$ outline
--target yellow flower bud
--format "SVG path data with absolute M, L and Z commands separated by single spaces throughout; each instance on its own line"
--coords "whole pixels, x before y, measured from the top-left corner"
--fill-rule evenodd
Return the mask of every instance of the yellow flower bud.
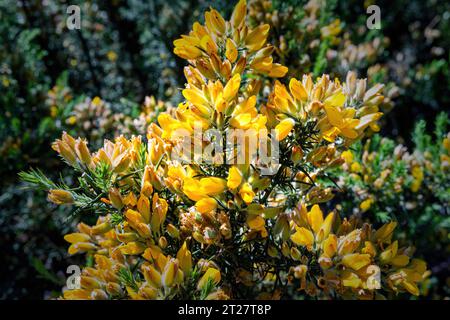
M 180 234 L 179 230 L 173 225 L 172 224 L 168 224 L 166 227 L 166 230 L 172 238 L 177 239 L 179 238 Z
M 115 208 L 120 210 L 124 205 L 122 199 L 122 197 L 118 189 L 116 188 L 111 188 L 111 190 L 109 192 L 109 199 L 111 202 L 111 203 Z
M 172 287 L 175 282 L 175 278 L 177 274 L 178 270 L 178 262 L 174 259 L 170 259 L 165 266 L 164 271 L 163 271 L 161 280 L 164 287 L 168 288 Z
M 363 213 L 364 212 L 368 211 L 370 208 L 373 202 L 373 199 L 369 198 L 370 199 L 367 199 L 362 202 L 361 201 L 360 208 Z
M 303 157 L 303 151 L 301 147 L 299 146 L 294 146 L 291 151 L 291 160 L 295 163 L 293 164 L 298 164 L 302 161 Z
M 91 164 L 91 156 L 89 150 L 88 150 L 86 141 L 81 139 L 82 138 L 78 138 L 76 141 L 75 146 L 75 151 L 77 156 L 80 161 L 80 162 L 89 167 Z
M 249 183 L 244 183 L 240 189 L 239 192 L 239 194 L 244 202 L 247 204 L 250 204 L 253 200 L 255 196 L 255 194 L 252 189 L 252 188 Z
M 213 198 L 204 198 L 196 202 L 195 206 L 198 212 L 199 211 L 201 213 L 207 213 L 212 211 L 216 209 L 217 207 L 217 201 Z
M 192 256 L 190 251 L 188 250 L 186 242 L 185 241 L 177 254 L 177 260 L 179 261 L 181 270 L 183 271 L 185 275 L 189 275 L 192 269 Z
M 52 189 L 54 190 L 49 190 L 48 199 L 50 201 L 54 203 L 59 205 L 62 204 L 72 204 L 74 201 L 73 197 L 71 193 L 65 190 L 59 189 Z
M 227 37 L 226 44 L 226 53 L 225 53 L 228 60 L 232 63 L 233 63 L 236 61 L 238 54 L 237 48 L 232 39 L 228 38 Z
M 283 120 L 275 127 L 275 139 L 279 141 L 280 141 L 286 138 L 287 136 L 291 131 L 295 124 L 295 122 L 294 120 L 290 118 L 287 118 Z
M 163 236 L 162 236 L 158 239 L 158 243 L 161 248 L 164 249 L 166 248 L 168 244 L 167 239 Z
M 220 271 L 214 268 L 208 268 L 204 275 L 202 277 L 199 281 L 197 285 L 197 289 L 200 290 L 206 285 L 208 281 L 211 281 L 216 285 L 220 282 L 221 278 L 221 276 Z
M 111 230 L 112 229 L 112 225 L 108 222 L 103 222 L 92 227 L 91 230 L 91 235 L 96 235 L 103 234 Z

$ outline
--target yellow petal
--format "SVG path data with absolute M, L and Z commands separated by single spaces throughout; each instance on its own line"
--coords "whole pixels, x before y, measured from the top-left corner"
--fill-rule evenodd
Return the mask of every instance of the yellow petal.
M 217 10 L 212 9 L 210 12 L 211 12 L 212 23 L 214 26 L 214 28 L 218 34 L 223 34 L 225 31 L 225 21 L 224 19 Z
M 373 243 L 369 241 L 365 241 L 365 245 L 363 249 L 360 251 L 363 253 L 369 254 L 372 258 L 373 257 L 375 256 L 377 251 Z
M 342 107 L 344 104 L 346 100 L 346 97 L 342 91 L 338 91 L 340 92 L 334 94 L 326 99 L 325 98 L 324 105 L 327 107 Z
M 246 0 L 240 0 L 235 7 L 232 14 L 230 21 L 231 21 L 231 25 L 236 29 L 242 26 L 245 20 L 247 11 L 246 2 Z
M 232 63 L 233 63 L 236 61 L 238 54 L 238 52 L 236 46 L 233 41 L 229 37 L 226 42 L 226 52 L 225 54 L 228 60 Z
M 253 200 L 255 196 L 255 194 L 252 188 L 249 183 L 244 183 L 240 189 L 239 192 L 239 194 L 243 200 L 246 204 L 250 204 Z
M 183 95 L 188 101 L 197 106 L 204 106 L 208 105 L 208 100 L 204 97 L 203 92 L 195 88 L 187 88 L 189 89 L 184 89 L 182 92 Z
M 261 216 L 257 215 L 249 215 L 247 219 L 247 223 L 250 228 L 251 229 L 255 230 L 259 230 L 263 229 L 265 225 L 265 221 Z
M 219 195 L 225 191 L 227 183 L 225 179 L 214 177 L 210 177 L 206 178 L 202 178 L 200 181 L 200 185 L 203 192 L 210 196 L 212 196 Z
M 64 299 L 71 300 L 89 300 L 90 298 L 90 293 L 88 290 L 80 289 L 75 289 L 73 290 L 68 290 L 64 291 L 63 295 Z
M 220 271 L 214 268 L 208 268 L 204 275 L 202 277 L 199 281 L 197 285 L 197 289 L 200 290 L 206 285 L 208 281 L 211 281 L 216 285 L 220 282 L 221 278 L 221 276 Z
M 342 259 L 342 263 L 347 267 L 351 268 L 357 271 L 358 270 L 366 266 L 370 263 L 371 259 L 370 255 L 368 254 L 360 254 L 354 253 L 356 254 L 349 254 L 345 255 Z
M 215 109 L 219 112 L 223 113 L 225 110 L 227 106 L 227 102 L 223 99 L 223 95 L 222 92 L 220 92 L 217 97 L 214 104 L 215 105 Z
M 290 133 L 295 124 L 295 121 L 291 118 L 287 118 L 283 120 L 275 127 L 275 139 L 279 141 L 280 141 L 286 138 L 289 133 Z
M 380 255 L 380 261 L 384 264 L 390 263 L 393 258 L 397 255 L 398 247 L 398 241 L 395 241 L 385 249 Z
M 303 227 L 301 227 L 297 229 L 297 231 L 291 236 L 291 240 L 297 245 L 305 246 L 309 249 L 311 248 L 313 243 L 314 243 L 314 238 L 313 233 L 309 230 Z
M 331 234 L 324 240 L 322 244 L 323 250 L 327 257 L 332 258 L 335 254 L 337 250 L 337 239 L 336 235 L 332 234 Z
M 318 205 L 316 203 L 311 209 L 308 213 L 307 218 L 308 216 L 308 222 L 316 235 L 319 231 L 322 225 L 323 221 L 323 213 Z
M 250 113 L 243 113 L 233 117 L 230 121 L 230 123 L 234 128 L 243 129 L 248 129 L 251 123 L 252 119 L 252 117 Z
M 188 250 L 186 242 L 185 241 L 177 254 L 177 260 L 178 260 L 180 264 L 180 268 L 181 268 L 185 275 L 189 275 L 192 269 L 192 256 L 190 251 Z
M 342 127 L 343 123 L 343 118 L 339 110 L 331 106 L 324 106 L 328 120 L 331 124 L 332 125 L 339 128 Z
M 201 56 L 202 55 L 202 51 L 198 48 L 193 46 L 185 46 L 179 47 L 175 46 L 174 51 L 175 54 L 184 59 L 188 60 L 195 59 Z
M 250 51 L 254 51 L 258 50 L 263 47 L 266 41 L 270 27 L 268 24 L 264 24 L 257 27 L 250 32 L 247 36 L 245 40 L 246 45 L 247 47 Z
M 227 83 L 224 89 L 223 94 L 223 98 L 227 101 L 231 101 L 236 95 L 239 89 L 241 80 L 240 74 L 235 74 Z
M 158 288 L 161 287 L 162 283 L 162 277 L 160 273 L 151 265 L 143 265 L 142 269 L 145 280 L 152 285 Z
M 157 260 L 162 254 L 161 248 L 155 245 L 150 245 L 144 252 L 142 255 L 146 260 L 151 261 Z
M 158 290 L 151 286 L 147 285 L 139 288 L 139 294 L 147 300 L 152 300 L 156 298 L 158 294 Z
M 287 67 L 277 63 L 273 63 L 275 64 L 272 64 L 270 71 L 268 75 L 269 77 L 278 78 L 284 77 L 288 71 L 288 69 Z
M 399 267 L 403 267 L 407 265 L 408 265 L 409 261 L 409 257 L 405 255 L 397 255 L 396 257 L 392 259 L 391 264 L 394 266 Z
M 358 132 L 352 129 L 346 128 L 342 128 L 340 134 L 345 137 L 351 139 L 356 139 L 358 136 L 359 135 Z
M 354 273 L 348 270 L 345 270 L 342 274 L 341 278 L 342 280 L 342 284 L 347 287 L 358 288 L 361 286 L 362 282 L 360 278 Z
M 145 223 L 149 223 L 150 219 L 150 203 L 149 199 L 145 196 L 140 195 L 137 205 L 137 208 L 143 219 Z
M 72 244 L 68 249 L 68 253 L 72 255 L 77 253 L 82 252 L 91 251 L 97 249 L 96 245 L 92 243 L 86 242 L 79 242 Z
M 146 247 L 145 246 L 145 245 L 139 242 L 130 242 L 125 245 L 119 248 L 123 255 L 137 255 L 143 253 Z
M 208 195 L 205 192 L 202 188 L 200 181 L 190 178 L 186 178 L 183 184 L 183 191 L 190 199 L 194 201 L 198 201 Z
M 363 130 L 372 123 L 378 120 L 384 114 L 380 112 L 377 113 L 375 113 L 369 114 L 364 116 L 359 119 L 360 120 L 359 124 L 355 127 L 355 130 Z
M 326 140 L 330 142 L 334 142 L 336 138 L 339 134 L 341 132 L 339 128 L 335 127 L 331 127 L 331 128 L 327 130 L 322 133 L 322 137 Z
M 209 198 L 203 198 L 196 202 L 195 206 L 198 212 L 199 211 L 201 213 L 206 213 L 211 212 L 211 211 L 216 209 L 217 207 L 217 202 L 215 199 L 211 198 L 207 197 Z
M 416 284 L 415 284 L 412 282 L 406 280 L 402 282 L 403 287 L 410 293 L 416 296 L 418 296 L 420 293 L 419 289 Z
M 302 83 L 296 79 L 294 78 L 293 77 L 290 81 L 289 86 L 290 91 L 296 100 L 302 101 L 306 101 L 308 99 L 308 95 Z
M 90 240 L 90 236 L 86 234 L 82 233 L 72 233 L 64 236 L 64 239 L 68 242 L 74 244 L 72 243 L 83 242 L 87 242 Z
M 376 231 L 374 236 L 375 240 L 382 242 L 386 242 L 390 240 L 391 237 L 393 232 L 397 225 L 397 223 L 393 221 L 384 225 Z
M 235 166 L 232 166 L 229 171 L 228 177 L 227 180 L 227 184 L 228 188 L 232 189 L 236 189 L 241 184 L 242 180 L 242 174 L 239 169 Z
M 332 213 L 329 213 L 325 220 L 322 224 L 318 233 L 316 237 L 317 241 L 317 242 L 321 243 L 323 239 L 327 238 L 330 232 L 334 217 L 334 212 L 330 212 Z
M 178 271 L 178 267 L 177 263 L 175 259 L 170 259 L 165 266 L 164 271 L 163 271 L 161 280 L 164 287 L 168 288 L 172 286 L 173 285 L 175 281 L 175 277 Z

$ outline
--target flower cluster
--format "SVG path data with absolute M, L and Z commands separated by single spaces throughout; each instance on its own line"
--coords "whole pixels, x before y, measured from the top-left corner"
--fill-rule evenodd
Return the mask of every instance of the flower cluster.
M 354 73 L 349 73 L 344 84 L 325 75 L 315 79 L 310 75 L 289 79 L 287 88 L 280 80 L 275 82 L 267 100 L 261 92 L 261 83 L 253 74 L 282 78 L 288 68 L 274 63 L 271 54 L 274 48 L 266 43 L 269 28 L 266 24 L 252 29 L 246 24 L 246 2 L 242 0 L 235 7 L 230 21 L 226 21 L 213 8 L 205 14 L 205 26 L 195 23 L 190 34 L 175 41 L 175 53 L 191 63 L 185 69 L 186 87 L 182 92 L 185 99 L 174 111 L 159 114 L 157 123 L 149 124 L 146 136 L 118 137 L 113 141 L 105 140 L 103 147 L 94 152 L 90 151 L 85 140 L 65 134 L 52 145 L 62 158 L 79 173 L 78 186 L 54 185 L 36 172 L 28 174 L 29 181 L 44 181 L 49 188 L 49 200 L 57 204 L 74 204 L 76 213 L 89 212 L 99 217 L 95 225 L 79 223 L 78 232 L 66 235 L 70 254 L 83 253 L 95 261 L 95 267 L 84 267 L 80 288 L 64 290 L 64 298 L 99 299 L 129 298 L 133 299 L 296 298 L 303 294 L 321 298 L 379 298 L 405 291 L 415 295 L 419 294 L 418 284 L 426 275 L 426 263 L 411 258 L 412 250 L 401 246 L 391 238 L 396 223 L 389 223 L 377 230 L 354 219 L 341 221 L 335 212 L 324 218 L 317 203 L 328 202 L 335 194 L 320 181 L 329 178 L 330 168 L 343 166 L 342 154 L 369 130 L 378 131 L 379 106 L 383 101 L 381 84 L 368 89 L 365 80 L 357 80 Z M 247 148 L 253 138 L 262 143 L 266 156 L 276 162 L 263 162 L 263 152 Z M 235 132 L 250 132 L 240 142 L 224 143 Z M 211 158 L 205 159 L 205 149 L 210 150 Z M 213 129 L 215 134 L 204 134 Z
M 315 0 L 310 0 L 301 7 L 289 1 L 283 3 L 267 0 L 250 0 L 249 5 L 249 13 L 250 19 L 254 24 L 267 23 L 275 30 L 269 36 L 269 40 L 274 44 L 276 49 L 274 55 L 280 62 L 289 64 L 289 74 L 295 76 L 313 71 L 315 75 L 319 75 L 325 70 L 333 70 L 333 75 L 343 76 L 350 70 L 367 73 L 370 84 L 383 78 L 387 78 L 388 66 L 378 62 L 382 56 L 385 48 L 389 46 L 389 39 L 380 33 L 371 40 L 366 39 L 367 29 L 359 25 L 354 26 L 343 23 L 339 18 L 337 2 L 326 2 Z M 393 83 L 386 79 L 387 84 L 383 89 L 384 100 L 380 106 L 383 112 L 390 111 L 394 105 L 393 101 L 400 89 Z M 364 38 L 359 42 L 355 42 L 355 38 Z
M 300 206 L 292 212 L 296 231 L 290 238 L 293 245 L 286 253 L 290 255 L 292 259 L 298 260 L 300 264 L 291 268 L 290 273 L 293 277 L 292 281 L 299 282 L 300 289 L 305 290 L 308 295 L 323 297 L 333 297 L 337 295 L 347 298 L 369 299 L 378 298 L 387 298 L 377 290 L 384 286 L 396 293 L 405 291 L 417 296 L 419 292 L 418 284 L 427 276 L 426 265 L 421 259 L 411 259 L 412 249 L 407 247 L 401 248 L 397 241 L 392 241 L 392 235 L 397 223 L 392 221 L 375 231 L 369 223 L 358 226 L 354 219 L 339 221 L 335 221 L 335 213 L 331 212 L 324 218 L 321 210 L 318 205 L 314 205 L 308 212 L 304 206 Z
M 180 57 L 187 60 L 204 76 L 209 79 L 229 80 L 233 75 L 246 71 L 271 77 L 282 77 L 287 73 L 287 68 L 277 63 L 273 63 L 272 53 L 275 47 L 265 44 L 271 27 L 267 24 L 263 24 L 252 29 L 246 24 L 247 8 L 245 0 L 241 0 L 236 6 L 229 21 L 225 20 L 218 11 L 211 9 L 205 13 L 205 26 L 197 22 L 193 25 L 193 29 L 188 35 L 184 35 L 179 39 L 174 41 L 175 48 L 174 53 Z
M 341 190 L 337 196 L 342 211 L 376 223 L 385 222 L 393 219 L 399 221 L 402 229 L 401 240 L 411 239 L 420 235 L 414 242 L 416 254 L 428 260 L 435 256 L 448 255 L 449 249 L 448 224 L 449 182 L 449 150 L 448 115 L 441 113 L 437 118 L 433 137 L 425 133 L 425 122 L 421 121 L 417 123 L 413 136 L 414 148 L 410 149 L 402 145 L 396 145 L 392 140 L 375 135 L 363 143 L 353 144 L 353 150 L 341 153 L 345 163 L 332 174 Z M 439 281 L 447 281 L 448 277 L 446 270 L 449 264 L 443 263 L 433 269 L 433 273 L 426 281 L 423 293 L 431 297 L 435 297 L 439 295 L 433 284 Z

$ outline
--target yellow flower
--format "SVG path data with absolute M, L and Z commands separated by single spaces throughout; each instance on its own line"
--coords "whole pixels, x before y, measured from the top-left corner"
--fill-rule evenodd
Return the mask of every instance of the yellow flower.
M 226 41 L 226 53 L 225 53 L 228 60 L 230 60 L 231 63 L 233 63 L 236 61 L 238 54 L 238 52 L 233 40 L 229 38 Z
M 370 199 L 367 199 L 362 202 L 361 201 L 360 208 L 362 212 L 365 212 L 370 209 L 370 208 L 373 203 L 374 202 L 372 198 L 368 198 Z
M 232 26 L 236 29 L 240 28 L 244 24 L 247 11 L 246 4 L 246 0 L 240 0 L 235 7 L 232 14 L 231 18 L 231 22 Z
M 235 98 L 236 95 L 239 89 L 241 81 L 241 78 L 239 74 L 237 74 L 232 77 L 232 79 L 228 81 L 223 91 L 223 97 L 226 101 L 230 101 Z
M 211 198 L 203 198 L 196 202 L 195 206 L 197 210 L 201 213 L 207 213 L 217 208 L 217 202 L 215 199 Z
M 258 215 L 249 215 L 247 219 L 247 223 L 250 228 L 251 229 L 256 230 L 260 230 L 264 229 L 265 223 L 265 219 Z
M 107 54 L 108 61 L 109 59 L 111 62 L 115 62 L 117 59 L 117 54 L 113 51 L 108 51 Z
M 295 121 L 294 120 L 290 118 L 287 118 L 283 120 L 275 127 L 275 139 L 279 141 L 285 139 L 295 125 Z
M 204 287 L 208 282 L 208 281 L 212 281 L 213 284 L 216 285 L 220 282 L 221 278 L 221 276 L 220 271 L 214 268 L 208 268 L 204 275 L 202 277 L 199 281 L 197 285 L 197 289 L 201 291 Z
M 361 165 L 357 162 L 353 162 L 351 165 L 351 171 L 356 173 L 361 172 Z
M 263 47 L 267 39 L 268 34 L 270 27 L 269 25 L 265 24 L 257 27 L 248 34 L 245 40 L 245 43 L 247 47 L 250 51 L 254 51 L 258 50 Z
M 242 181 L 242 174 L 239 169 L 235 166 L 232 166 L 229 171 L 228 177 L 227 180 L 227 184 L 228 188 L 233 189 L 234 189 L 238 188 Z
M 49 190 L 48 199 L 52 202 L 59 205 L 62 204 L 72 204 L 74 201 L 73 197 L 71 193 L 65 190 L 57 189 L 52 189 L 54 190 Z
M 347 164 L 351 164 L 353 161 L 353 153 L 349 150 L 345 150 L 347 151 L 342 152 L 341 156 L 345 161 Z
M 186 242 L 185 241 L 177 254 L 177 259 L 179 262 L 181 270 L 183 271 L 185 276 L 189 275 L 192 269 L 192 256 L 190 251 L 188 250 Z
M 343 101 L 341 100 L 346 98 L 342 93 L 338 94 L 331 100 L 329 106 L 325 100 L 325 109 L 328 121 L 333 126 L 330 130 L 338 130 L 339 134 L 345 137 L 350 139 L 354 139 L 358 137 L 358 133 L 355 129 L 359 123 L 359 119 L 352 119 L 355 113 L 355 109 L 346 109 L 345 111 L 341 111 L 337 108 L 343 105 Z M 328 139 L 332 142 L 335 139 Z M 336 105 L 333 104 L 336 103 Z
M 88 150 L 86 141 L 79 138 L 78 138 L 75 143 L 75 151 L 79 160 L 84 164 L 88 166 L 90 166 L 91 162 L 91 156 L 89 150 Z
M 366 254 L 347 254 L 342 258 L 342 262 L 345 266 L 353 269 L 357 271 L 358 270 L 366 266 L 370 263 L 371 259 L 370 255 Z
M 178 271 L 178 263 L 176 259 L 170 259 L 165 265 L 162 275 L 161 280 L 163 286 L 167 288 L 172 287 L 176 280 L 176 278 Z
M 111 203 L 115 208 L 120 210 L 124 205 L 120 191 L 116 188 L 111 188 L 108 195 L 111 202 Z
M 203 178 L 199 180 L 190 178 L 187 178 L 184 182 L 183 191 L 191 200 L 198 201 L 206 197 L 219 195 L 225 191 L 227 183 L 226 180 L 220 178 L 214 177 L 209 177 L 207 178 Z
M 265 74 L 271 77 L 282 77 L 288 72 L 287 68 L 279 64 L 273 63 L 272 53 L 274 48 L 266 44 L 269 30 L 269 24 L 262 24 L 253 29 L 249 28 L 245 23 L 247 12 L 246 1 L 240 0 L 234 9 L 230 21 L 226 21 L 216 10 L 211 9 L 205 13 L 205 25 L 195 22 L 190 33 L 174 41 L 174 53 L 182 58 L 187 60 L 204 76 L 212 80 L 222 78 L 228 80 L 234 75 L 248 71 Z M 221 53 L 225 53 L 224 57 Z
M 63 295 L 64 299 L 69 300 L 87 300 L 91 299 L 90 293 L 88 290 L 82 289 L 75 289 L 73 290 L 67 290 L 63 292 Z
M 255 196 L 255 194 L 251 187 L 249 183 L 245 182 L 241 187 L 239 191 L 239 194 L 244 202 L 247 204 L 250 204 L 253 200 Z
M 145 249 L 146 248 L 144 244 L 137 242 L 130 242 L 125 245 L 121 247 L 120 246 L 120 251 L 125 255 L 137 255 L 143 253 Z
M 294 78 L 292 78 L 289 83 L 289 87 L 290 91 L 295 99 L 303 102 L 307 101 L 308 97 L 308 93 L 307 93 L 305 88 L 301 82 Z
M 226 188 L 226 180 L 222 179 L 223 178 L 211 177 L 207 177 L 209 178 L 204 178 L 200 179 L 200 184 L 201 188 L 207 195 L 212 196 L 221 195 L 219 194 L 223 193 Z
M 314 242 L 314 237 L 313 233 L 309 230 L 303 227 L 299 227 L 301 228 L 296 228 L 297 230 L 291 237 L 291 239 L 294 243 L 298 245 L 307 247 L 310 251 L 312 250 L 312 246 Z

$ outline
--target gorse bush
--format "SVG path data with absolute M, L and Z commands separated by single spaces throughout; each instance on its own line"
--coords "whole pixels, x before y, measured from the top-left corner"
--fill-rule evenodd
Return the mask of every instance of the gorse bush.
M 392 220 L 398 221 L 402 229 L 402 233 L 398 236 L 404 239 L 414 239 L 416 253 L 435 266 L 433 274 L 427 281 L 428 287 L 432 287 L 431 283 L 438 281 L 446 281 L 446 269 L 449 261 L 442 260 L 442 254 L 448 256 L 449 244 L 448 230 L 450 221 L 448 209 L 449 197 L 449 160 L 450 148 L 448 127 L 449 119 L 447 114 L 441 113 L 436 119 L 434 137 L 425 133 L 425 121 L 418 122 L 412 136 L 414 147 L 411 152 L 401 144 L 396 145 L 392 140 L 376 135 L 362 143 L 353 144 L 352 150 L 345 151 L 342 155 L 346 164 L 336 169 L 333 175 L 343 192 L 338 193 L 337 198 L 344 212 L 349 212 L 363 219 L 380 223 Z M 430 288 L 433 292 L 437 288 Z
M 157 122 L 149 124 L 146 134 L 105 140 L 102 147 L 95 151 L 89 150 L 87 140 L 64 133 L 52 146 L 72 169 L 75 180 L 55 183 L 36 170 L 21 175 L 23 179 L 48 190 L 48 199 L 55 204 L 74 206 L 71 216 L 86 215 L 90 221 L 80 222 L 76 232 L 65 235 L 64 239 L 70 243 L 68 254 L 85 254 L 86 262 L 77 288 L 65 288 L 61 297 L 67 299 L 287 299 L 308 298 L 331 299 L 373 299 L 394 298 L 400 294 L 420 295 L 420 284 L 430 275 L 425 262 L 416 258 L 407 238 L 397 240 L 394 231 L 398 223 L 384 219 L 385 224 L 375 227 L 360 215 L 352 215 L 353 208 L 330 202 L 334 196 L 335 170 L 359 172 L 365 164 L 353 161 L 351 148 L 366 136 L 379 131 L 380 107 L 384 103 L 383 84 L 370 85 L 350 71 L 344 81 L 324 75 L 317 77 L 299 74 L 285 80 L 288 68 L 274 58 L 275 47 L 267 42 L 270 26 L 264 23 L 250 28 L 247 19 L 247 3 L 240 0 L 227 21 L 214 8 L 205 12 L 205 25 L 195 22 L 190 33 L 174 41 L 174 54 L 189 62 L 183 71 L 187 82 L 182 92 L 184 99 L 176 108 L 156 112 Z M 408 186 L 413 192 L 423 184 L 423 176 L 412 167 L 414 180 Z M 250 149 L 252 139 L 262 146 L 270 161 L 265 163 L 261 151 Z M 232 132 L 247 132 L 240 141 L 225 142 Z M 223 147 L 205 160 L 204 150 L 218 145 Z M 186 137 L 189 146 L 201 146 L 201 151 L 191 149 L 186 153 Z M 344 178 L 340 188 L 355 186 Z M 371 206 L 354 201 L 357 210 Z M 334 34 L 331 26 L 323 32 Z M 214 129 L 215 135 L 203 134 Z

